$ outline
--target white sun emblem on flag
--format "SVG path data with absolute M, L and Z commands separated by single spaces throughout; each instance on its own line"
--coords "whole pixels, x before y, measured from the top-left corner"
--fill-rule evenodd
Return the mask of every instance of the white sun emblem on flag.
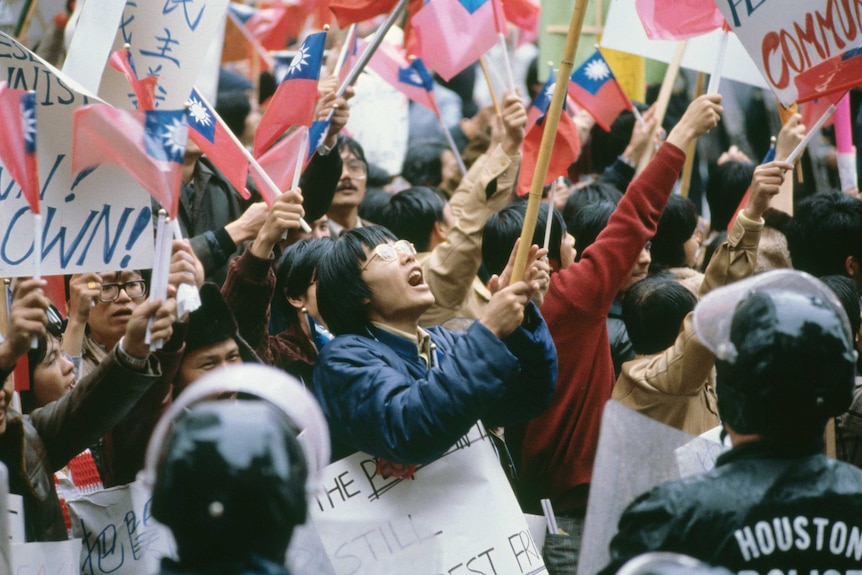
M 303 66 L 308 64 L 308 48 L 303 45 L 300 49 L 299 53 L 294 57 L 289 66 L 286 73 L 287 78 L 302 71 Z
M 182 161 L 185 152 L 187 137 L 187 130 L 182 122 L 175 118 L 172 124 L 165 127 L 162 135 L 164 148 L 169 153 L 171 161 Z
M 552 84 L 546 89 L 545 94 L 548 99 L 551 99 L 555 90 L 556 82 Z
M 600 81 L 610 76 L 610 71 L 606 63 L 601 60 L 597 59 L 588 63 L 585 72 L 588 78 L 593 81 Z
M 208 126 L 212 123 L 212 119 L 203 103 L 196 98 L 192 98 L 189 107 L 189 114 L 196 123 L 204 126 Z
M 22 120 L 24 136 L 26 142 L 31 144 L 35 141 L 36 133 L 36 125 L 35 108 L 28 106 L 22 110 Z

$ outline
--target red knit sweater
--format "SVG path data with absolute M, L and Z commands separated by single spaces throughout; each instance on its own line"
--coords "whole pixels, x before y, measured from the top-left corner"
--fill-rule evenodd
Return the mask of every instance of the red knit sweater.
M 550 406 L 521 430 L 512 430 L 518 435 L 523 434 L 520 480 L 528 499 L 539 497 L 552 499 L 555 510 L 566 513 L 586 506 L 585 489 L 575 487 L 590 483 L 604 404 L 610 398 L 615 379 L 608 337 L 606 318 L 614 298 L 626 280 L 643 247 L 654 235 L 661 215 L 685 159 L 684 153 L 673 145 L 665 143 L 644 171 L 631 183 L 606 227 L 576 263 L 554 275 L 541 310 L 551 331 L 558 352 L 559 368 L 557 387 Z

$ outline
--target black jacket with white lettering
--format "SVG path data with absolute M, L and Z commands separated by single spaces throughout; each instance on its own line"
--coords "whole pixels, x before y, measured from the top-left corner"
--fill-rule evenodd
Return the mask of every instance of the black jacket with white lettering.
M 702 475 L 663 484 L 636 499 L 624 512 L 619 523 L 619 531 L 610 544 L 611 564 L 602 571 L 602 575 L 613 574 L 628 559 L 648 551 L 673 551 L 688 554 L 712 565 L 721 566 L 749 575 L 762 574 L 776 568 L 786 575 L 796 569 L 799 575 L 816 571 L 858 569 L 862 564 L 862 469 L 822 456 L 822 444 L 813 446 L 800 456 L 798 448 L 790 455 L 765 441 L 740 445 L 720 456 L 715 469 Z

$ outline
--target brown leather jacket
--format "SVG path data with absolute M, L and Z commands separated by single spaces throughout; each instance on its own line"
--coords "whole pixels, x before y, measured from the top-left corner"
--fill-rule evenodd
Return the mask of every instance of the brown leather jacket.
M 35 410 L 27 417 L 10 409 L 6 432 L 0 436 L 0 459 L 9 469 L 10 492 L 24 496 L 26 537 L 28 542 L 63 540 L 68 538 L 54 484 L 53 474 L 119 422 L 160 375 L 159 364 L 152 355 L 145 369 L 137 371 L 128 368 L 119 363 L 112 351 L 98 367 L 84 378 L 64 397 Z M 3 380 L 7 374 L 0 373 Z

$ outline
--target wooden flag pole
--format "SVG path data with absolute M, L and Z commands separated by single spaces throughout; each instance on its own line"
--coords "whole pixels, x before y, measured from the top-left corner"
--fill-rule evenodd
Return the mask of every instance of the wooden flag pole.
M 531 184 L 521 237 L 515 260 L 511 278 L 513 283 L 521 280 L 526 269 L 527 259 L 532 242 L 541 201 L 544 182 L 549 166 L 553 146 L 556 137 L 559 120 L 567 93 L 567 81 L 557 81 L 545 120 L 544 131 Z M 560 64 L 559 78 L 569 79 L 574 67 L 574 58 L 584 22 L 588 0 L 577 0 L 574 7 Z
M 479 62 L 486 82 L 488 86 L 489 91 L 495 110 L 498 115 L 502 115 L 501 107 L 494 86 L 486 61 L 485 57 L 484 55 L 480 57 Z
M 683 168 L 682 173 L 680 194 L 687 198 L 689 194 L 694 163 L 694 158 L 697 140 L 693 139 L 690 143 L 686 151 L 686 159 Z M 705 74 L 699 71 L 697 75 L 693 99 L 696 99 L 704 94 Z
M 681 61 L 683 57 L 687 43 L 685 40 L 677 43 L 673 56 L 666 71 L 655 106 L 656 130 L 661 128 L 672 93 L 674 84 L 678 75 Z M 648 145 L 640 159 L 637 170 L 638 174 L 644 169 L 656 151 L 653 146 Z

